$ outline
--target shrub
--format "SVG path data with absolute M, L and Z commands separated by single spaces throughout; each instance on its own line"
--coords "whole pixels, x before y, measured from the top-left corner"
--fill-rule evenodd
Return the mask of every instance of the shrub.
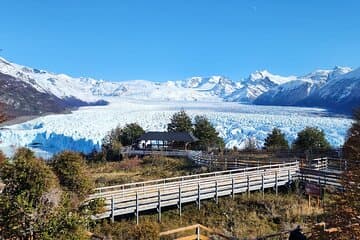
M 48 165 L 42 160 L 35 157 L 33 152 L 24 148 L 20 148 L 15 154 L 11 161 L 5 161 L 0 167 L 0 177 L 5 186 L 1 195 L 0 193 L 0 228 L 5 239 L 29 237 L 39 234 L 43 231 L 42 225 L 48 223 L 50 218 L 56 211 L 61 201 L 61 192 L 57 178 Z
M 58 177 L 62 186 L 68 191 L 72 192 L 77 195 L 80 199 L 84 199 L 84 197 L 88 195 L 94 187 L 92 180 L 91 182 L 90 174 L 87 167 L 86 163 L 84 159 L 80 154 L 68 151 L 65 151 L 53 157 L 52 162 L 51 160 L 51 165 L 54 171 Z

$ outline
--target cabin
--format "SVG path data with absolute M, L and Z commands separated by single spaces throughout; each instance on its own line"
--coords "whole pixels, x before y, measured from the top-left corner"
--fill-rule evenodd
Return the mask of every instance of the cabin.
M 143 150 L 161 151 L 182 150 L 187 150 L 189 144 L 190 144 L 199 140 L 191 133 L 185 132 L 159 132 L 151 131 L 145 133 L 137 139 L 135 148 Z

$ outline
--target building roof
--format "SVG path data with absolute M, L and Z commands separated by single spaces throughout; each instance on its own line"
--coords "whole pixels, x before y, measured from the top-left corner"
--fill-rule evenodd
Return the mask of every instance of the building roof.
M 147 132 L 145 133 L 136 140 L 140 141 L 145 140 L 145 141 L 152 140 L 169 141 L 184 142 L 194 142 L 198 141 L 198 137 L 197 139 L 192 133 L 184 132 L 157 132 L 153 131 L 151 132 Z

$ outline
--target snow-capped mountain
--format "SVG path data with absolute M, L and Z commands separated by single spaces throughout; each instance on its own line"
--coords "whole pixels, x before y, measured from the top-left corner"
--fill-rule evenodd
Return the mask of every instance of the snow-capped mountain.
M 88 79 L 75 79 L 63 74 L 53 74 L 42 70 L 34 69 L 11 63 L 0 57 L 0 102 L 5 104 L 5 110 L 9 116 L 14 117 L 24 115 L 37 115 L 47 113 L 59 113 L 71 108 L 83 106 L 96 105 L 104 105 L 106 102 L 87 93 L 89 86 L 88 82 L 93 81 Z
M 241 81 L 238 85 L 238 89 L 225 98 L 227 101 L 248 102 L 248 103 L 253 101 L 259 96 L 273 88 L 279 85 L 296 79 L 296 76 L 291 76 L 285 77 L 277 75 L 272 74 L 266 70 L 261 71 L 257 71 L 251 74 L 248 78 Z
M 194 89 L 201 92 L 207 92 L 213 95 L 219 96 L 221 97 L 225 97 L 234 92 L 238 87 L 233 81 L 225 77 L 221 76 L 212 76 L 210 77 L 195 77 L 189 78 L 184 81 L 179 81 L 178 84 L 179 85 L 183 87 L 188 88 Z
M 270 105 L 311 106 L 320 106 L 330 108 L 332 108 L 332 104 L 327 97 L 319 97 L 322 95 L 329 95 L 329 93 L 336 93 L 343 95 L 345 90 L 334 84 L 335 82 L 339 82 L 343 85 L 350 87 L 353 91 L 353 87 L 346 82 L 346 75 L 351 73 L 351 68 L 345 67 L 336 67 L 331 70 L 317 70 L 304 76 L 299 77 L 295 80 L 287 82 L 273 88 L 259 96 L 254 102 L 255 104 Z M 353 105 L 360 104 L 357 100 Z M 360 95 L 359 91 L 356 95 Z M 327 94 L 323 93 L 320 92 L 327 92 Z M 350 108 L 346 109 L 350 111 Z
M 329 108 L 347 110 L 351 110 L 356 107 L 359 107 L 360 103 L 360 68 L 353 71 L 341 72 L 344 74 L 334 74 L 333 76 L 334 78 L 329 80 L 329 81 L 303 101 L 299 103 L 299 105 L 312 106 L 314 105 L 322 107 Z
M 16 116 L 21 115 L 38 114 L 46 112 L 61 112 L 69 108 L 90 105 L 106 104 L 106 100 L 117 97 L 145 100 L 192 101 L 208 101 L 214 102 L 224 101 L 272 105 L 315 106 L 329 107 L 350 106 L 360 105 L 359 78 L 357 72 L 347 67 L 336 67 L 331 70 L 317 70 L 303 76 L 282 76 L 273 74 L 266 70 L 254 72 L 244 79 L 235 82 L 223 76 L 193 77 L 184 80 L 161 82 L 162 83 L 143 80 L 138 80 L 119 82 L 112 82 L 81 77 L 76 78 L 63 74 L 56 74 L 46 71 L 22 66 L 0 58 L 0 101 L 6 104 L 8 110 L 12 110 L 12 114 Z

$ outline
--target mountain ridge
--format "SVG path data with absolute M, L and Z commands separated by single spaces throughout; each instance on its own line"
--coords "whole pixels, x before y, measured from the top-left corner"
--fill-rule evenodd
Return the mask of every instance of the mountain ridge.
M 341 67 L 337 66 L 332 69 L 325 70 L 319 69 L 302 76 L 284 76 L 273 74 L 266 70 L 256 71 L 252 73 L 246 78 L 235 81 L 222 75 L 203 77 L 191 77 L 184 80 L 161 82 L 155 82 L 144 80 L 135 80 L 120 82 L 113 82 L 84 77 L 72 77 L 65 74 L 57 74 L 12 63 L 0 57 L 0 91 L 4 92 L 10 83 L 18 82 L 17 88 L 12 87 L 13 95 L 5 94 L 0 95 L 0 101 L 8 105 L 7 110 L 14 106 L 8 102 L 21 103 L 23 93 L 41 96 L 43 100 L 36 104 L 36 99 L 30 101 L 26 111 L 22 111 L 19 106 L 15 116 L 28 113 L 32 106 L 37 109 L 39 113 L 51 110 L 51 105 L 56 112 L 60 112 L 70 108 L 92 105 L 100 105 L 107 104 L 107 99 L 113 97 L 121 97 L 145 100 L 192 101 L 225 101 L 264 105 L 305 106 L 310 107 L 341 108 L 347 111 L 351 108 L 360 104 L 360 68 L 353 70 L 348 67 Z M 52 103 L 41 109 L 43 104 L 45 98 L 52 99 Z M 42 93 L 39 95 L 35 92 Z

